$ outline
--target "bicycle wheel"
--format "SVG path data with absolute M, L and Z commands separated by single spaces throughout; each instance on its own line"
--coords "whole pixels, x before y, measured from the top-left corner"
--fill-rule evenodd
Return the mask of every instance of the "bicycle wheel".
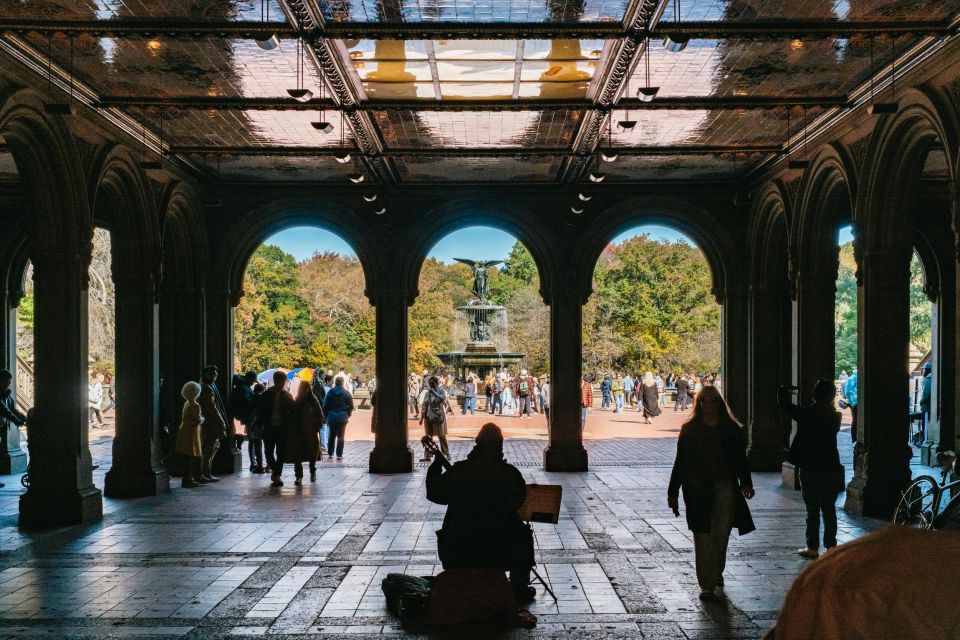
M 900 526 L 925 529 L 931 528 L 936 512 L 940 489 L 935 479 L 929 476 L 921 476 L 914 480 L 903 493 L 894 515 L 893 522 Z

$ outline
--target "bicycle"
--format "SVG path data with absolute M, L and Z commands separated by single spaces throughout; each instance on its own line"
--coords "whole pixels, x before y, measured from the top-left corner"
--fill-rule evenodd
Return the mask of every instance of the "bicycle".
M 932 476 L 926 475 L 916 478 L 903 492 L 894 515 L 893 521 L 895 525 L 924 529 L 939 529 L 955 519 L 960 512 L 960 482 L 957 478 L 956 461 L 956 454 L 951 451 L 937 453 L 937 464 L 942 472 L 939 484 Z M 947 482 L 949 476 L 951 481 Z

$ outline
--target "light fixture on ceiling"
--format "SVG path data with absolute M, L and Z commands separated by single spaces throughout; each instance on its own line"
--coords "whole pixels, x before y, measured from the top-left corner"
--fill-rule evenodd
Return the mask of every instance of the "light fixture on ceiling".
M 340 123 L 340 137 L 339 148 L 334 152 L 333 156 L 336 161 L 341 164 L 347 164 L 352 160 L 352 156 L 349 151 L 345 148 L 344 140 L 345 132 L 345 124 L 343 111 L 339 111 Z
M 608 127 L 607 138 L 607 150 L 600 148 L 599 155 L 602 160 L 606 162 L 615 162 L 618 158 L 618 154 L 613 147 L 612 136 L 612 117 L 607 120 Z
M 333 124 L 325 120 L 325 110 L 323 107 L 325 84 L 321 68 L 320 80 L 319 78 L 320 92 L 319 120 L 315 122 L 311 122 L 311 126 L 321 133 L 326 134 L 332 133 L 334 129 Z
M 385 206 L 378 209 L 373 212 L 377 215 L 381 215 L 385 214 L 387 210 Z
M 685 49 L 689 41 L 690 37 L 679 32 L 680 24 L 680 11 L 679 0 L 674 0 L 674 7 L 675 21 L 678 31 L 674 33 L 668 32 L 666 37 L 663 42 L 664 49 L 672 53 L 679 53 Z
M 43 104 L 44 112 L 50 115 L 65 116 L 70 116 L 74 114 L 74 108 L 73 97 L 74 93 L 73 74 L 73 39 L 72 34 L 69 39 L 70 43 L 70 102 L 55 102 L 53 99 L 52 76 L 52 34 L 48 34 L 47 69 L 47 78 L 48 82 L 47 87 L 48 101 Z
M 578 215 L 583 213 L 585 209 L 583 208 L 577 208 L 576 205 L 570 207 L 570 209 L 571 213 L 576 214 Z
M 372 203 L 376 201 L 378 197 L 378 194 L 374 193 L 370 194 L 366 194 L 362 196 L 362 197 L 365 202 Z
M 807 169 L 810 165 L 810 161 L 807 159 L 791 159 L 789 156 L 790 151 L 789 148 L 789 108 L 788 111 L 787 126 L 788 164 L 788 169 L 797 169 L 802 170 Z M 806 142 L 807 138 L 806 115 L 806 107 L 803 110 L 803 154 L 806 155 Z
M 592 199 L 593 196 L 585 194 L 581 192 L 582 193 L 578 193 L 578 199 L 581 201 L 586 202 Z
M 870 39 L 870 103 L 867 108 L 868 113 L 872 115 L 878 115 L 893 114 L 897 113 L 899 109 L 899 105 L 896 99 L 896 36 L 894 35 L 892 40 L 893 44 L 892 73 L 891 80 L 892 102 L 874 102 L 874 85 L 875 81 L 874 66 L 874 41 L 872 37 Z
M 279 46 L 280 42 L 279 36 L 275 33 L 272 33 L 264 37 L 260 37 L 256 38 L 256 42 L 259 48 L 263 50 L 268 51 L 275 49 Z M 261 22 L 265 27 L 269 21 L 269 6 L 270 0 L 261 0 Z
M 365 180 L 365 175 L 361 173 L 354 173 L 349 175 L 349 179 L 352 183 L 357 184 L 362 184 Z
M 648 103 L 654 100 L 659 91 L 659 87 L 651 86 L 650 61 L 650 56 L 649 37 L 645 40 L 644 49 L 645 75 L 645 86 L 640 88 L 637 93 L 638 98 L 643 102 Z
M 288 95 L 299 102 L 309 102 L 313 96 L 312 92 L 304 87 L 305 73 L 304 50 L 304 43 L 301 35 L 296 41 L 296 78 L 297 84 L 296 88 L 287 90 Z

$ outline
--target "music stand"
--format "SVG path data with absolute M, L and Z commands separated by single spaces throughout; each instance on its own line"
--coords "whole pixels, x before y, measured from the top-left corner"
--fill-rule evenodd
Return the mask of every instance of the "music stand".
M 534 522 L 557 524 L 559 519 L 559 513 L 562 497 L 562 485 L 550 485 L 528 484 L 526 491 L 526 499 L 519 509 L 517 514 L 529 525 Z M 531 567 L 531 571 L 536 580 L 540 583 L 556 603 L 558 599 L 546 580 L 536 571 L 536 563 Z

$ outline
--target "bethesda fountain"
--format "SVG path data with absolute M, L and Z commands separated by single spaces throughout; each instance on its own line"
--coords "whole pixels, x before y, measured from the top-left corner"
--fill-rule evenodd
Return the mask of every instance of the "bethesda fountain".
M 453 369 L 456 379 L 463 379 L 472 371 L 482 379 L 512 365 L 518 364 L 523 358 L 524 354 L 510 351 L 508 339 L 508 321 L 506 308 L 492 303 L 488 299 L 487 269 L 504 261 L 478 261 L 456 258 L 458 262 L 466 264 L 472 268 L 474 273 L 473 293 L 476 298 L 456 308 L 456 317 L 453 329 L 453 343 L 456 350 L 437 354 L 446 367 Z

